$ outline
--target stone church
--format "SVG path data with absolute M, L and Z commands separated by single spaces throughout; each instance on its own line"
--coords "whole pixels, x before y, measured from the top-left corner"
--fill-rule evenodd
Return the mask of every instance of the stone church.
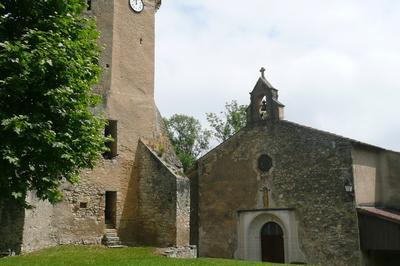
M 95 17 L 98 28 L 101 33 L 100 42 L 104 48 L 101 58 L 101 65 L 103 69 L 102 82 L 94 89 L 105 97 L 100 111 L 108 116 L 109 122 L 104 134 L 113 136 L 114 142 L 109 144 L 110 150 L 93 170 L 83 170 L 79 185 L 63 185 L 64 201 L 53 206 L 47 202 L 38 201 L 32 192 L 27 200 L 35 207 L 31 210 L 24 210 L 9 203 L 0 204 L 0 251 L 28 252 L 60 244 L 80 243 L 87 244 L 98 244 L 102 242 L 110 246 L 120 245 L 183 246 L 189 244 L 189 180 L 181 174 L 180 164 L 170 145 L 163 128 L 162 120 L 154 101 L 155 14 L 161 4 L 161 0 L 130 1 L 126 0 L 89 0 L 85 15 Z
M 251 101 L 247 111 L 247 126 L 199 159 L 196 166 L 189 174 L 191 181 L 191 243 L 197 245 L 199 256 L 287 263 L 302 263 L 328 265 L 400 265 L 400 153 L 395 152 L 330 133 L 297 124 L 284 119 L 284 105 L 278 100 L 278 92 L 266 79 L 262 68 L 262 74 L 250 95 Z
M 88 8 L 86 15 L 95 17 L 101 34 L 100 42 L 104 48 L 100 63 L 104 70 L 101 82 L 94 90 L 105 97 L 103 104 L 97 111 L 105 113 L 110 121 L 104 132 L 115 140 L 109 144 L 110 150 L 93 170 L 82 170 L 81 181 L 78 185 L 63 184 L 64 200 L 55 205 L 39 201 L 32 192 L 27 200 L 36 208 L 25 210 L 8 202 L 0 203 L 0 252 L 11 250 L 20 253 L 28 252 L 61 244 L 105 244 L 111 246 L 128 245 L 177 246 L 192 244 L 198 245 L 199 256 L 233 258 L 246 260 L 337 265 L 399 265 L 400 249 L 400 215 L 397 211 L 400 207 L 400 154 L 354 140 L 300 125 L 284 120 L 284 105 L 278 101 L 278 92 L 262 75 L 252 92 L 246 127 L 199 159 L 195 167 L 189 174 L 190 180 L 182 174 L 181 167 L 166 136 L 161 117 L 154 102 L 154 45 L 155 14 L 161 4 L 161 0 L 87 0 Z

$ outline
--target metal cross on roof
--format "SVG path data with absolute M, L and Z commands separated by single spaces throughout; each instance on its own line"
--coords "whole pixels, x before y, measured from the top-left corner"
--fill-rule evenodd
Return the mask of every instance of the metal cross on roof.
M 266 70 L 263 66 L 260 70 L 262 78 L 265 78 L 265 72 Z

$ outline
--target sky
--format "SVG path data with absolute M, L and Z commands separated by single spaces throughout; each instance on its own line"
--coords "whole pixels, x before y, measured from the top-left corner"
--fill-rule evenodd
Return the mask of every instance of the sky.
M 266 79 L 279 91 L 279 99 L 285 106 L 285 119 L 319 129 L 327 131 L 400 152 L 400 0 L 338 0 L 332 1 L 308 0 L 164 0 L 156 16 L 156 85 L 155 94 L 156 102 L 162 114 L 167 117 L 177 113 L 194 116 L 206 125 L 205 112 L 223 112 L 225 103 L 235 99 L 241 104 L 249 104 L 249 95 L 260 75 L 259 68 L 266 67 Z

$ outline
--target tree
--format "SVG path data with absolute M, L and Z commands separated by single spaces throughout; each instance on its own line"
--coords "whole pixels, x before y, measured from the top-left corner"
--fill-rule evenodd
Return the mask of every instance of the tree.
M 207 119 L 212 130 L 212 134 L 218 141 L 222 142 L 226 140 L 237 132 L 246 125 L 246 115 L 247 105 L 238 105 L 237 101 L 234 100 L 230 103 L 226 103 L 225 108 L 226 110 L 218 115 L 214 113 L 206 113 Z
M 197 157 L 207 150 L 209 146 L 209 142 L 211 135 L 209 131 L 202 128 L 200 122 L 196 119 L 190 116 L 179 114 L 175 114 L 168 119 L 164 117 L 164 122 L 166 126 L 167 132 L 177 155 L 181 161 L 183 165 L 184 171 L 187 171 L 193 164 Z
M 78 182 L 80 169 L 94 167 L 96 161 L 105 149 L 103 132 L 105 121 L 91 112 L 99 101 L 99 97 L 92 93 L 92 86 L 97 83 L 100 71 L 98 60 L 100 51 L 97 43 L 98 33 L 92 20 L 81 16 L 85 3 L 80 0 L 2 0 L 0 8 L 0 183 L 0 199 L 13 199 L 27 207 L 25 200 L 28 191 L 35 191 L 39 198 L 54 203 L 62 199 L 62 195 L 59 186 L 63 180 L 73 183 Z

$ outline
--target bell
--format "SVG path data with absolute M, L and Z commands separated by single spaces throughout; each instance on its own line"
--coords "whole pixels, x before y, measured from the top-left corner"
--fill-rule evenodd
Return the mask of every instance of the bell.
M 260 109 L 262 112 L 265 111 L 263 112 L 267 111 L 266 105 L 266 101 L 264 101 L 266 100 L 262 101 L 261 109 Z

